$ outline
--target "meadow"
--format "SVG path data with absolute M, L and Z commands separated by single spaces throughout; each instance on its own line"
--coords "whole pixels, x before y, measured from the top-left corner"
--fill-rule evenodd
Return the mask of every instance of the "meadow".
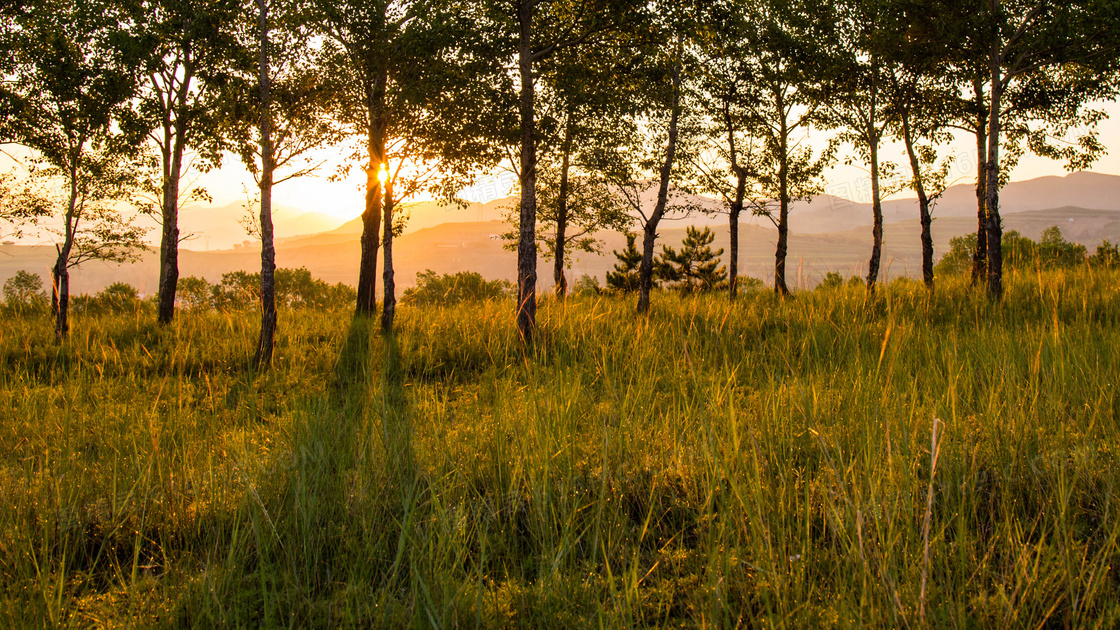
M 541 302 L 537 343 L 523 351 L 507 299 L 438 308 L 400 307 L 397 334 L 384 339 L 376 323 L 331 310 L 281 311 L 275 367 L 261 374 L 251 368 L 257 312 L 181 312 L 171 328 L 158 328 L 147 305 L 134 312 L 76 317 L 69 341 L 55 345 L 49 316 L 5 310 L 0 331 L 0 624 L 18 627 L 434 627 L 499 628 L 854 627 L 1114 627 L 1120 624 L 1120 394 L 1120 271 L 1078 270 L 1012 273 L 1004 302 L 995 305 L 961 279 L 943 279 L 932 295 L 912 280 L 897 280 L 870 297 L 862 287 L 844 286 L 797 293 L 789 300 L 758 290 L 730 304 L 724 295 L 689 297 L 655 292 L 651 315 L 637 319 L 632 297 L 584 296 Z

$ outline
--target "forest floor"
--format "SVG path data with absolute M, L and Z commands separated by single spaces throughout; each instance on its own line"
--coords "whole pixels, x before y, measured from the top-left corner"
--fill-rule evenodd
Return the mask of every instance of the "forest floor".
M 513 328 L 512 305 L 501 301 L 437 308 L 400 307 L 398 334 L 383 339 L 374 320 L 352 319 L 347 312 L 283 311 L 274 368 L 263 374 L 251 369 L 257 313 L 181 313 L 172 327 L 158 328 L 151 311 L 76 317 L 70 340 L 55 345 L 48 316 L 5 311 L 0 329 L 0 624 L 13 626 L 428 627 L 1116 627 L 1120 620 L 1120 272 L 1082 271 L 1015 274 L 1000 305 L 950 278 L 931 295 L 913 281 L 897 281 L 869 298 L 861 287 L 815 290 L 782 300 L 767 292 L 749 293 L 731 305 L 723 295 L 689 298 L 658 292 L 649 317 L 636 318 L 632 297 L 582 297 L 541 303 L 537 343 L 526 353 Z

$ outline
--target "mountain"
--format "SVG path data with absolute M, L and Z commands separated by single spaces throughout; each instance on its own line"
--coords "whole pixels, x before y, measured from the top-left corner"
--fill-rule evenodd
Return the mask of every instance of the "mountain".
M 402 290 L 414 284 L 416 273 L 428 269 L 444 274 L 471 269 L 490 279 L 515 280 L 515 254 L 505 249 L 501 236 L 510 226 L 500 218 L 507 199 L 456 209 L 434 204 L 414 206 L 419 225 L 396 239 L 394 248 L 398 287 Z M 1004 227 L 1035 239 L 1048 227 L 1058 225 L 1067 239 L 1094 248 L 1103 239 L 1120 243 L 1120 177 L 1090 173 L 1075 173 L 1062 177 L 1049 177 L 1009 184 L 1002 193 Z M 793 286 L 812 286 L 829 271 L 839 271 L 845 275 L 863 275 L 871 246 L 869 206 L 823 195 L 808 203 L 797 203 L 791 214 L 788 272 Z M 330 282 L 356 284 L 360 250 L 361 221 L 352 221 L 326 232 L 278 239 L 276 260 L 281 267 L 307 267 L 315 276 Z M 920 250 L 916 203 L 912 200 L 894 200 L 885 205 L 883 269 L 886 278 L 920 274 Z M 128 282 L 147 295 L 155 291 L 158 274 L 158 253 L 148 251 L 139 263 L 121 267 L 91 262 L 72 272 L 74 293 L 95 292 L 116 281 Z M 181 276 L 200 276 L 216 283 L 226 271 L 259 269 L 259 241 L 231 249 L 204 251 L 183 250 L 180 256 Z M 934 212 L 933 235 L 936 256 L 947 251 L 950 238 L 975 231 L 975 196 L 969 185 L 950 188 Z M 768 218 L 745 217 L 740 226 L 740 257 L 743 274 L 771 280 L 776 232 Z M 46 285 L 55 254 L 53 246 L 0 245 L 0 283 L 22 269 L 40 273 Z M 602 255 L 573 254 L 570 280 L 587 273 L 602 280 L 617 261 L 611 252 L 625 247 L 624 234 L 604 233 Z M 713 248 L 728 248 L 726 215 L 702 215 L 662 223 L 658 242 L 676 246 L 683 240 L 687 225 L 710 225 L 717 236 Z M 551 263 L 542 256 L 539 265 L 541 291 L 551 288 Z M 695 201 L 717 209 L 717 202 L 697 197 Z M 455 219 L 427 225 L 440 218 Z
M 252 239 L 240 221 L 249 216 L 242 203 L 235 202 L 222 206 L 189 206 L 180 212 L 180 231 L 184 238 L 182 248 L 197 251 L 208 251 L 228 249 Z M 275 206 L 273 212 L 274 229 L 277 238 L 291 237 L 303 234 L 319 233 L 333 229 L 343 223 L 344 219 L 320 213 L 308 212 L 290 206 Z M 147 219 L 145 225 L 151 228 L 147 237 L 149 243 L 158 246 L 160 238 L 159 223 L 154 219 Z

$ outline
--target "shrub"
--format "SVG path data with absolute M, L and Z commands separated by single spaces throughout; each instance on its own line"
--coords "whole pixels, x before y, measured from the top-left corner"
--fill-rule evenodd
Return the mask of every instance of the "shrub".
M 1120 266 L 1120 248 L 1106 239 L 1096 248 L 1096 253 L 1089 257 L 1089 262 L 1094 265 L 1106 268 L 1115 268 Z
M 606 273 L 607 290 L 619 292 L 633 292 L 638 290 L 640 282 L 639 271 L 642 254 L 636 247 L 636 234 L 632 232 L 626 234 L 627 246 L 623 251 L 613 251 L 619 262 L 614 265 L 614 270 Z
M 417 273 L 415 286 L 406 290 L 402 297 L 402 303 L 409 304 L 446 306 L 468 301 L 478 301 L 506 297 L 514 294 L 514 285 L 508 281 L 502 280 L 487 281 L 478 272 L 460 272 L 453 274 L 437 275 L 432 269 Z
M 842 275 L 837 272 L 828 272 L 822 281 L 818 286 L 818 289 L 823 289 L 827 290 L 840 288 L 845 284 Z
M 214 307 L 214 295 L 215 287 L 203 278 L 190 276 L 179 279 L 178 284 L 178 297 L 182 307 L 188 310 L 208 310 Z
M 571 291 L 573 295 L 596 295 L 601 294 L 602 290 L 597 277 L 585 274 L 579 277 L 573 285 Z
M 41 303 L 46 303 L 47 295 L 43 288 L 43 282 L 40 276 L 24 270 L 18 270 L 15 275 L 4 282 L 3 293 L 6 301 L 11 305 L 31 306 Z

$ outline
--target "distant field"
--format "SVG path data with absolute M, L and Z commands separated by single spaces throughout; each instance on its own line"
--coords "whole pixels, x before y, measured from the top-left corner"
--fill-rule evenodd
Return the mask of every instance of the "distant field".
M 402 305 L 397 336 L 383 339 L 373 323 L 338 312 L 281 312 L 276 368 L 263 375 L 248 369 L 256 332 L 255 312 L 181 314 L 172 328 L 159 329 L 148 311 L 75 318 L 71 340 L 56 346 L 48 316 L 5 310 L 0 335 L 0 624 L 21 627 L 61 626 L 629 628 L 664 627 L 1116 627 L 1120 622 L 1120 367 L 1120 272 L 1079 271 L 1010 274 L 1005 303 L 993 304 L 959 280 L 945 279 L 932 296 L 913 281 L 899 280 L 869 298 L 861 287 L 799 292 L 784 302 L 769 292 L 750 293 L 731 305 L 723 295 L 691 298 L 656 292 L 649 318 L 635 318 L 630 297 L 585 297 L 541 303 L 538 343 L 526 354 L 517 339 L 510 304 L 502 301 L 426 310 Z

